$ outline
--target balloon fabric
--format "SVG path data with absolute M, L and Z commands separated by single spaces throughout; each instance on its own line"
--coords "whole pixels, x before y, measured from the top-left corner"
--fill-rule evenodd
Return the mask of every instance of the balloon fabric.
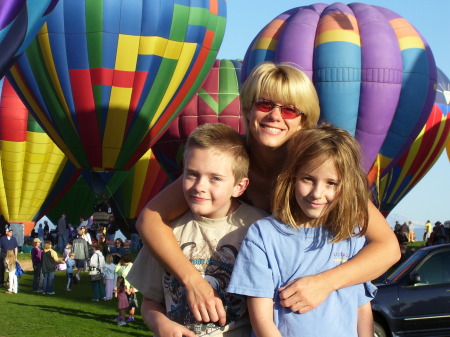
M 60 175 L 67 160 L 65 156 L 36 122 L 22 102 L 6 78 L 3 78 L 0 82 L 1 99 L 0 104 L 0 196 L 0 211 L 8 222 L 18 222 L 31 221 L 36 214 Z
M 197 90 L 212 66 L 223 38 L 226 19 L 226 0 L 197 1 L 193 0 L 138 0 L 116 1 L 84 0 L 60 0 L 36 38 L 7 74 L 39 123 L 77 168 L 102 173 L 99 179 L 91 178 L 94 183 L 105 179 L 104 184 L 113 176 L 104 173 L 130 169 L 160 136 Z

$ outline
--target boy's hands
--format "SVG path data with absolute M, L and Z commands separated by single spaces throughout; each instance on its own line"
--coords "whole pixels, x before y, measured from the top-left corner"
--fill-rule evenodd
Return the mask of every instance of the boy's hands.
M 188 284 L 185 284 L 187 292 L 187 299 L 192 313 L 197 321 L 210 322 L 218 322 L 220 326 L 224 326 L 226 322 L 226 313 L 222 301 L 215 290 L 211 286 L 208 282 L 203 279 L 199 273 L 198 278 L 192 281 Z

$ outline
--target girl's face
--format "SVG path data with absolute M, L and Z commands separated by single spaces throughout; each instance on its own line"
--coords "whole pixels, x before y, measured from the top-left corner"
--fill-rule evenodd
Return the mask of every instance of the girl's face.
M 251 111 L 247 115 L 249 132 L 251 133 L 253 141 L 263 146 L 276 149 L 286 143 L 301 127 L 302 115 L 299 116 L 293 119 L 284 119 L 281 114 L 281 109 L 279 106 L 275 106 L 271 111 L 267 112 L 260 111 L 253 103 Z M 275 104 L 280 105 L 287 105 L 286 103 L 274 101 Z M 260 97 L 268 100 L 272 100 L 268 97 Z
M 297 173 L 297 178 L 295 188 L 295 198 L 302 211 L 303 215 L 299 222 L 301 226 L 309 227 L 310 220 L 318 219 L 324 215 L 337 196 L 340 180 L 338 172 L 333 159 L 327 159 L 322 163 L 316 161 L 318 160 L 311 161 L 302 166 Z

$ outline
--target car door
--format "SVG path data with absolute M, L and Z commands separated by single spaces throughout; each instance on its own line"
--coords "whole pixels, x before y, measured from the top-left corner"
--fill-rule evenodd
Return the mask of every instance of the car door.
M 432 252 L 426 256 L 422 262 L 415 267 L 409 275 L 414 275 L 414 273 L 420 276 L 420 282 L 411 282 L 408 276 L 399 288 L 399 316 L 402 317 L 401 330 L 404 331 L 431 330 L 440 331 L 450 331 L 450 248 L 444 250 Z

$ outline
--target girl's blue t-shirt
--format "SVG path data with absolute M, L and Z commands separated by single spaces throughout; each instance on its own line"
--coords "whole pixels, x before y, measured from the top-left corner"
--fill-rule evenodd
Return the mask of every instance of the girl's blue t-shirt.
M 313 228 L 299 228 L 298 231 L 280 222 L 273 217 L 269 216 L 258 221 L 251 226 L 241 246 L 234 268 L 227 292 L 248 296 L 270 298 L 274 298 L 274 321 L 283 336 L 311 337 L 316 336 L 336 336 L 357 337 L 357 325 L 358 307 L 374 298 L 377 289 L 370 282 L 349 287 L 332 292 L 324 302 L 316 308 L 305 314 L 294 313 L 290 309 L 282 307 L 279 302 L 279 288 L 298 278 L 323 272 L 344 263 L 355 255 L 365 244 L 365 237 L 355 237 L 332 244 L 328 233 L 322 226 Z

